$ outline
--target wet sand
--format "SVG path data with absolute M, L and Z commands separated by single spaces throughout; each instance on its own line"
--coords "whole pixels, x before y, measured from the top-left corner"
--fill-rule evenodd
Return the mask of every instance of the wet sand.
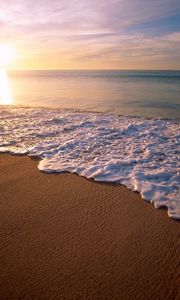
M 166 210 L 156 210 L 154 206 L 142 200 L 139 194 L 129 191 L 125 186 L 97 183 L 69 173 L 51 175 L 39 172 L 37 168 L 38 162 L 28 157 L 20 157 L 1 154 L 0 159 L 0 299 L 43 299 L 94 300 L 98 299 L 119 300 L 149 299 L 153 300 L 168 299 L 180 299 L 180 260 L 179 256 L 180 246 L 180 223 L 168 218 Z

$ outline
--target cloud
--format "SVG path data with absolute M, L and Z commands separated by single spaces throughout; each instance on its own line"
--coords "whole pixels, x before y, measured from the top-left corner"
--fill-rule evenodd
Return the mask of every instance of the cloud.
M 139 0 L 113 0 L 105 1 L 101 0 L 97 1 L 93 0 L 74 0 L 68 1 L 60 0 L 37 0 L 5 0 L 0 2 L 0 21 L 9 27 L 11 26 L 36 28 L 37 30 L 41 31 L 49 29 L 58 29 L 60 33 L 64 30 L 67 32 L 72 30 L 73 28 L 80 31 L 92 30 L 117 31 L 125 30 L 129 26 L 135 24 L 140 24 L 146 21 L 153 20 L 163 16 L 176 14 L 179 8 L 180 11 L 180 2 L 177 0 L 153 0 L 149 1 Z
M 90 62 L 95 60 L 100 61 L 106 60 L 110 61 L 133 60 L 151 59 L 156 60 L 163 57 L 170 60 L 174 57 L 179 57 L 179 35 L 180 29 L 177 20 L 179 20 L 180 0 L 153 0 L 149 1 L 139 0 L 73 0 L 69 1 L 61 0 L 0 0 L 0 42 L 6 42 L 15 43 L 18 47 L 35 54 L 43 53 L 60 55 L 66 53 L 70 56 L 72 61 L 78 61 L 83 58 Z
M 87 39 L 88 47 L 84 47 L 82 52 L 82 44 L 80 48 L 81 52 L 74 56 L 74 60 L 80 61 L 82 60 L 95 62 L 96 61 L 107 61 L 111 62 L 115 65 L 120 65 L 123 61 L 123 65 L 128 64 L 128 68 L 130 63 L 144 62 L 149 62 L 158 64 L 160 61 L 164 61 L 165 66 L 169 61 L 177 59 L 174 67 L 178 67 L 178 61 L 180 61 L 180 33 L 174 33 L 158 37 L 147 37 L 143 35 L 122 35 L 109 37 L 104 36 L 100 38 L 104 40 L 99 44 L 97 43 L 95 38 L 91 43 Z

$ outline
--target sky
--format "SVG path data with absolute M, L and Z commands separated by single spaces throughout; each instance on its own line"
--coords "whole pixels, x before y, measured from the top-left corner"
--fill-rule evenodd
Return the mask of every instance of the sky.
M 8 68 L 17 69 L 180 69 L 180 0 L 0 0 L 0 44 L 5 44 L 15 49 L 16 57 Z

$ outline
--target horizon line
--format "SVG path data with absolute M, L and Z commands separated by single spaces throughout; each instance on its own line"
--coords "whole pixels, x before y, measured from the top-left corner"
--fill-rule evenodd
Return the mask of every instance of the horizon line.
M 45 69 L 14 69 L 7 69 L 9 68 L 5 69 L 7 72 L 10 71 L 180 71 L 180 69 L 109 69 L 111 68 L 107 69 L 96 68 L 92 69 L 93 68 L 89 69 L 78 69 L 74 68 L 70 69 L 71 68 L 63 69 Z

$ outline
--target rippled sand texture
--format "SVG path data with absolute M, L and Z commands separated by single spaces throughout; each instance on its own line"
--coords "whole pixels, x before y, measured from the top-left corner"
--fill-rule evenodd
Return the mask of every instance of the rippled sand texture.
M 112 114 L 76 112 L 71 110 L 55 110 L 37 108 L 1 107 L 0 130 L 0 152 L 7 152 L 15 154 L 27 154 L 40 157 L 39 170 L 47 172 L 62 172 L 66 171 L 99 181 L 120 183 L 125 185 L 129 188 L 140 193 L 143 198 L 154 204 L 156 208 L 164 206 L 168 208 L 168 215 L 174 218 L 180 218 L 180 161 L 179 157 L 180 143 L 180 128 L 178 120 L 169 120 L 147 119 L 136 117 L 130 117 L 111 115 Z
M 156 299 L 160 300 L 179 299 L 179 245 L 179 223 L 167 217 L 165 210 L 156 210 L 137 194 L 128 190 L 124 186 L 108 184 L 96 183 L 72 174 L 46 174 L 38 171 L 37 166 L 38 162 L 27 157 L 17 157 L 2 154 L 0 158 L 0 278 L 0 299 L 13 300 L 21 299 L 32 300 L 67 299 L 94 300 L 98 299 L 149 300 Z

